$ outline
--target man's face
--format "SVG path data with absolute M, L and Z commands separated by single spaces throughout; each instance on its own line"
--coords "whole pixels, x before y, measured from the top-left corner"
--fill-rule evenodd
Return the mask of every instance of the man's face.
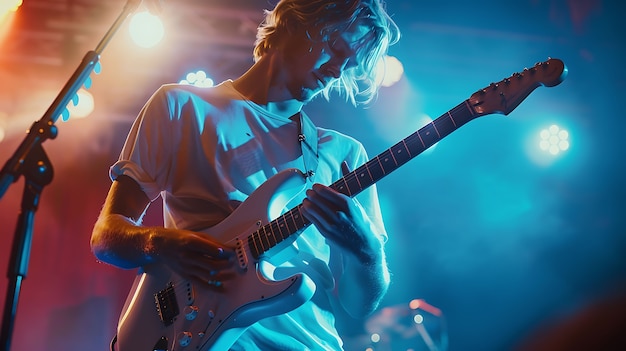
M 371 36 L 370 28 L 363 25 L 354 25 L 345 31 L 333 33 L 325 40 L 315 38 L 309 39 L 306 34 L 302 35 L 295 35 L 289 38 L 284 53 L 285 63 L 282 74 L 286 88 L 293 98 L 306 103 L 319 93 L 332 82 L 340 77 L 345 70 L 357 66 L 357 51 Z

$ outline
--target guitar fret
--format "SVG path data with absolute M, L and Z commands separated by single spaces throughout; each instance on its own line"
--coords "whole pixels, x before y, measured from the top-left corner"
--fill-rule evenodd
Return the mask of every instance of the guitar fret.
M 371 175 L 373 180 L 378 180 L 382 178 L 386 174 L 380 161 L 379 157 L 378 156 L 368 163 L 368 171 L 369 171 Z
M 447 114 L 454 125 L 455 128 L 458 128 L 456 122 L 453 117 L 450 111 L 448 111 Z
M 444 136 L 448 135 L 451 131 L 455 130 L 455 126 L 453 122 L 450 119 L 446 118 L 438 121 L 440 129 L 446 132 L 445 133 L 443 136 Z
M 406 139 L 404 139 L 401 141 L 405 149 L 408 153 L 409 154 L 409 158 L 412 158 L 413 157 L 410 150 L 407 145 L 406 143 Z
M 261 252 L 258 247 L 255 239 L 255 235 L 253 234 L 248 237 L 248 246 L 249 246 L 252 253 L 253 257 L 257 258 L 260 256 Z
M 369 168 L 369 166 L 367 162 L 362 168 L 364 168 L 367 172 L 367 177 L 368 175 L 367 181 L 368 179 L 368 184 L 364 187 L 366 187 L 374 183 L 375 181 L 375 179 L 373 178 Z M 365 172 L 362 172 L 362 177 L 365 177 Z
M 289 230 L 285 221 L 285 217 L 284 216 L 277 218 L 279 229 L 280 234 L 281 232 L 281 237 L 284 239 L 288 237 L 290 234 Z
M 435 121 L 432 121 L 431 123 L 433 127 L 433 128 L 437 134 L 439 140 L 440 138 L 441 140 L 441 134 L 439 132 L 435 123 Z
M 357 182 L 358 180 L 359 188 L 360 188 L 359 192 L 368 187 L 372 184 L 368 174 L 368 173 L 364 171 L 359 173 L 358 172 Z
M 296 226 L 296 231 L 300 230 L 299 229 L 304 227 L 305 223 L 303 219 L 304 218 L 301 214 L 299 210 L 299 207 L 298 207 L 293 210 L 289 212 L 293 212 L 292 215 L 292 217 Z
M 345 177 L 344 177 L 339 180 L 337 186 L 333 188 L 344 195 L 352 196 L 346 180 Z
M 411 153 L 411 157 L 415 157 L 415 155 L 418 155 L 425 150 L 425 148 L 421 139 L 421 138 L 418 133 L 414 133 L 408 137 L 405 140 L 404 138 L 405 144 Z
M 358 186 L 358 191 L 360 191 L 364 188 L 361 184 L 359 178 L 355 172 L 352 172 L 353 178 L 355 179 Z
M 418 129 L 418 134 L 419 134 L 423 144 L 424 144 L 425 149 L 433 145 L 441 139 L 437 136 L 438 132 L 436 133 L 432 133 L 432 129 L 434 129 L 434 123 L 432 123 L 427 125 L 419 130 Z
M 396 166 L 399 166 L 405 163 L 411 159 L 410 154 L 403 143 L 398 143 L 391 148 L 392 152 L 392 155 L 394 155 L 394 159 L 396 163 Z
M 384 158 L 380 158 L 381 164 L 386 174 L 390 173 L 391 172 L 396 169 L 395 161 L 391 155 L 390 156 L 391 151 L 389 149 L 384 152 L 380 155 Z M 390 161 L 394 161 L 394 164 L 390 166 Z
M 259 233 L 261 245 L 264 251 L 266 251 L 271 247 L 269 243 L 269 241 L 263 227 L 259 229 Z
M 391 147 L 389 150 L 388 148 L 389 153 L 393 160 L 394 164 L 394 171 L 397 168 L 398 162 L 397 162 L 393 151 Z
M 261 234 L 259 231 L 256 231 L 255 234 L 255 241 L 257 246 L 260 253 L 262 253 L 267 249 L 265 249 L 262 241 Z
M 418 132 L 414 133 L 418 136 L 424 150 L 427 148 L 426 143 L 425 145 L 424 141 L 419 133 L 419 130 Z
M 350 194 L 358 194 L 362 189 L 356 176 L 353 172 L 348 175 L 347 175 L 346 179 L 351 178 L 349 179 L 351 180 L 347 181 L 348 187 L 350 191 Z
M 270 223 L 270 227 L 275 240 L 277 244 L 281 242 L 285 239 L 285 236 L 283 236 L 280 230 L 280 226 L 278 222 L 279 221 L 273 221 Z
M 274 236 L 272 231 L 271 230 L 271 225 L 265 225 L 264 227 L 263 225 L 263 230 L 267 239 L 268 243 L 270 248 L 275 246 L 277 243 L 276 239 Z M 269 232 L 268 230 L 269 227 Z
M 285 219 L 286 228 L 287 228 L 289 234 L 292 234 L 296 232 L 297 230 L 297 226 L 292 215 L 291 211 L 287 211 L 283 216 Z
M 463 121 L 462 125 L 463 124 L 467 122 L 476 116 L 475 110 L 471 107 L 469 100 L 470 99 L 466 100 L 465 100 L 463 104 L 464 104 L 469 114 L 467 121 Z M 458 107 L 462 106 L 460 105 L 456 106 Z

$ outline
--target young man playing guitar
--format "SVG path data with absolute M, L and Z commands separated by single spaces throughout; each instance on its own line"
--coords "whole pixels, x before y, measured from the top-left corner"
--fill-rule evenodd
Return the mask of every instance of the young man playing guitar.
M 376 64 L 399 37 L 399 30 L 386 12 L 382 0 L 281 0 L 266 16 L 258 31 L 254 52 L 255 62 L 242 76 L 207 89 L 170 83 L 159 88 L 144 106 L 133 125 L 118 161 L 110 169 L 112 185 L 92 234 L 91 245 L 98 260 L 126 269 L 140 268 L 120 320 L 116 347 L 121 351 L 178 350 L 187 347 L 196 350 L 342 350 L 342 340 L 335 327 L 335 316 L 340 310 L 360 319 L 375 310 L 388 288 L 389 277 L 384 248 L 386 236 L 374 185 L 353 198 L 327 186 L 368 160 L 361 143 L 342 133 L 313 126 L 301 108 L 315 97 L 337 91 L 355 104 L 370 102 L 377 90 Z M 164 227 L 141 226 L 142 217 L 150 204 L 160 196 L 164 204 Z

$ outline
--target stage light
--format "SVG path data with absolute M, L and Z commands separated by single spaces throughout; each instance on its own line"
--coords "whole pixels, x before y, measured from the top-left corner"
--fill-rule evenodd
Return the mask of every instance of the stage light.
M 382 60 L 378 62 L 376 69 L 377 71 L 376 76 L 380 77 L 381 81 L 380 83 L 382 87 L 387 87 L 391 86 L 399 81 L 404 73 L 404 69 L 402 64 L 396 57 L 390 56 L 385 56 Z
M 557 164 L 564 165 L 579 158 L 583 149 L 580 142 L 584 142 L 584 133 L 576 129 L 576 126 L 568 125 L 567 122 L 557 122 L 554 118 L 549 124 L 537 126 L 533 131 L 527 133 L 525 144 L 525 151 L 530 160 L 538 166 L 543 167 L 547 167 Z M 576 138 L 576 144 L 573 144 L 573 138 Z
M 540 133 L 540 139 L 539 146 L 542 151 L 548 152 L 552 155 L 557 155 L 568 150 L 570 146 L 569 136 L 569 132 L 567 130 L 563 129 L 556 125 L 551 125 L 549 128 L 543 129 Z
M 154 46 L 160 42 L 164 35 L 164 28 L 163 24 L 158 16 L 153 15 L 147 11 L 137 13 L 133 16 L 129 24 L 130 35 L 134 42 L 141 47 L 145 48 L 149 48 Z
M 379 341 L 380 343 L 381 337 L 378 333 L 373 333 L 372 335 L 371 333 L 370 340 L 374 343 L 378 343 Z
M 67 109 L 69 115 L 73 118 L 82 118 L 86 117 L 92 113 L 94 109 L 94 100 L 93 95 L 84 89 L 79 89 L 71 104 L 68 104 Z M 62 120 L 66 121 L 67 117 Z
M 13 20 L 14 14 L 22 4 L 22 0 L 0 0 L 0 44 L 4 36 L 10 27 Z
M 214 81 L 207 76 L 206 72 L 200 70 L 196 72 L 191 72 L 187 74 L 185 79 L 182 80 L 178 83 L 192 85 L 200 87 L 210 87 L 214 85 Z
M 0 4 L 0 19 L 4 17 L 7 13 L 11 12 L 15 12 L 21 6 L 23 2 L 22 0 L 3 0 Z

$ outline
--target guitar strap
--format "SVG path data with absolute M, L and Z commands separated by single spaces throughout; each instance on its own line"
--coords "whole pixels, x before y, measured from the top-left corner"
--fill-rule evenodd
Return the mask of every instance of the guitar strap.
M 317 131 L 316 127 L 310 119 L 305 113 L 301 112 L 291 118 L 298 123 L 298 140 L 300 144 L 304 163 L 304 173 L 307 180 L 313 183 L 315 177 L 315 173 L 319 162 L 318 145 Z

